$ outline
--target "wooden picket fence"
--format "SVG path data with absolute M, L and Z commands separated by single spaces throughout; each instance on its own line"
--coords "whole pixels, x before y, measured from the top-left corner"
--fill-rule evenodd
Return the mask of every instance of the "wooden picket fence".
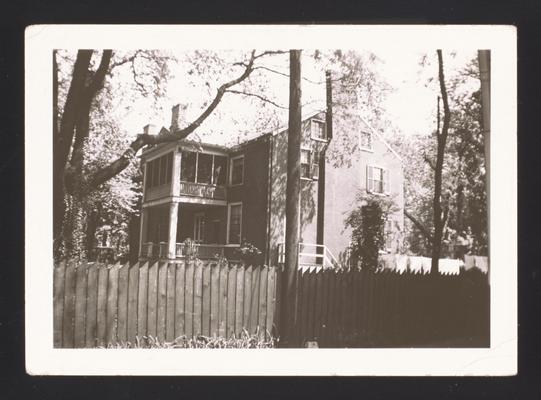
M 256 267 L 222 263 L 211 263 L 193 260 L 170 263 L 160 262 L 129 265 L 109 265 L 94 263 L 61 263 L 54 268 L 54 346 L 67 348 L 100 347 L 112 344 L 135 343 L 137 337 L 150 336 L 160 341 L 170 342 L 181 336 L 193 337 L 204 336 L 239 337 L 245 329 L 251 334 L 257 334 L 263 339 L 269 339 L 273 328 L 276 293 L 276 269 L 272 267 Z
M 296 344 L 301 346 L 308 341 L 317 341 L 319 347 L 488 347 L 490 343 L 490 305 L 489 286 L 486 274 L 478 273 L 466 273 L 459 275 L 434 275 L 418 273 L 403 273 L 387 270 L 376 272 L 365 270 L 321 270 L 311 269 L 298 273 L 297 292 L 298 296 L 296 330 Z
M 135 341 L 137 337 L 150 336 L 169 343 L 179 336 L 195 337 L 200 336 L 239 337 L 245 330 L 266 340 L 279 337 L 279 303 L 282 274 L 280 267 L 252 266 L 193 260 L 170 263 L 160 262 L 129 265 L 110 265 L 91 263 L 61 263 L 54 268 L 54 347 L 98 347 Z M 479 273 L 465 273 L 458 275 L 425 275 L 418 273 L 400 273 L 387 270 L 376 272 L 361 270 L 325 270 L 313 268 L 297 272 L 297 307 L 294 343 L 300 348 L 308 341 L 317 341 L 319 347 L 482 347 L 490 345 L 489 286 L 486 275 Z

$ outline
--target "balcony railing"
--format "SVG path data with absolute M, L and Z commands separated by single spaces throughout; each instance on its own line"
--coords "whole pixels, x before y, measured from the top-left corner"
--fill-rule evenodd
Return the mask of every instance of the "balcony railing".
M 225 200 L 226 196 L 226 190 L 225 186 L 222 186 L 206 184 L 189 182 L 184 182 L 180 181 L 180 194 L 182 195 L 205 198 L 220 200 Z
M 224 257 L 230 260 L 234 260 L 239 257 L 235 252 L 236 247 L 217 244 L 181 243 L 176 243 L 175 248 L 175 258 L 196 257 L 202 259 L 216 259 Z M 166 242 L 156 243 L 149 242 L 142 245 L 141 253 L 141 257 L 148 259 L 168 258 L 168 245 Z

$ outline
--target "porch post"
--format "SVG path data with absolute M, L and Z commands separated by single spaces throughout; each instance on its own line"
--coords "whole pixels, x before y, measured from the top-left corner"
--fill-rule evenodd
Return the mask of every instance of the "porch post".
M 149 212 L 147 207 L 141 209 L 140 227 L 139 248 L 139 256 L 147 256 L 141 253 L 143 244 L 147 241 L 148 233 L 147 235 L 148 223 L 148 216 Z
M 176 148 L 173 157 L 173 162 L 172 181 L 171 192 L 172 196 L 180 196 L 180 180 L 181 158 L 182 154 L 178 148 Z
M 175 202 L 171 202 L 169 206 L 169 221 L 168 244 L 168 258 L 173 260 L 176 256 L 176 240 L 177 234 L 178 212 L 178 207 L 179 203 Z

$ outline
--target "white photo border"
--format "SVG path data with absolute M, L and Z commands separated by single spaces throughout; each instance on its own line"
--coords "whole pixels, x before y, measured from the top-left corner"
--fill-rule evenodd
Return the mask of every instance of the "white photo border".
M 514 26 L 344 25 L 180 25 L 35 25 L 27 28 L 25 34 L 25 244 L 25 310 L 26 370 L 31 375 L 277 375 L 452 376 L 490 376 L 515 375 L 517 370 L 517 34 Z M 491 150 L 490 221 L 491 348 L 471 349 L 267 349 L 260 350 L 204 349 L 53 349 L 52 166 L 52 49 L 106 48 L 117 49 L 148 49 L 315 48 L 358 48 L 360 42 L 366 50 L 409 47 L 413 50 L 444 49 L 491 49 Z

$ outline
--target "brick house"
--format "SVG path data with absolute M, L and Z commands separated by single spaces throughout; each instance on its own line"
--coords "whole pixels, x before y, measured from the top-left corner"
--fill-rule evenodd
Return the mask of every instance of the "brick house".
M 140 257 L 176 259 L 197 251 L 199 258 L 211 258 L 221 254 L 229 259 L 238 259 L 240 243 L 246 240 L 261 251 L 259 262 L 273 265 L 282 260 L 285 231 L 285 214 L 287 143 L 287 128 L 267 133 L 232 147 L 182 140 L 146 148 L 142 155 L 144 182 L 140 237 Z M 334 266 L 346 261 L 351 234 L 344 226 L 345 215 L 357 205 L 357 192 L 369 192 L 392 197 L 399 210 L 390 217 L 386 227 L 388 240 L 387 247 L 390 252 L 396 252 L 400 245 L 403 226 L 403 175 L 401 159 L 380 136 L 360 116 L 356 124 L 359 133 L 347 132 L 354 142 L 353 146 L 344 142 L 345 132 L 334 128 L 334 139 L 327 136 L 325 113 L 320 112 L 311 115 L 302 121 L 303 133 L 301 148 L 301 203 L 300 264 Z M 178 116 L 178 107 L 173 107 L 172 129 Z M 189 246 L 185 244 L 187 238 L 194 242 Z M 153 130 L 147 125 L 146 132 Z

